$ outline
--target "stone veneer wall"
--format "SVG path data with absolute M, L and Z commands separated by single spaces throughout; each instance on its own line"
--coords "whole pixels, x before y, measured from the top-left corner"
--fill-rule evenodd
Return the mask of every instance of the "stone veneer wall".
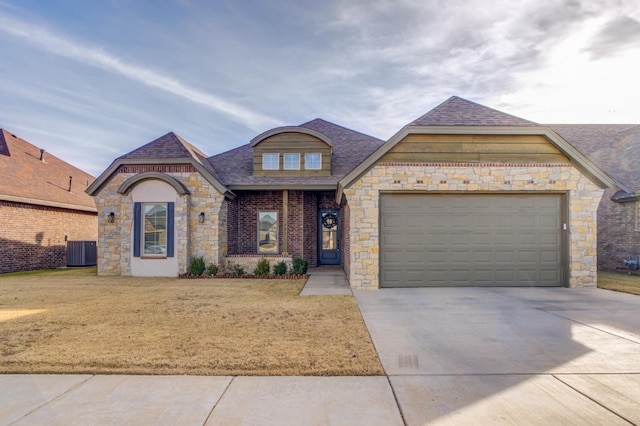
M 343 191 L 349 204 L 350 262 L 347 272 L 351 287 L 374 289 L 379 288 L 379 191 L 406 191 L 475 193 L 480 192 L 563 192 L 568 194 L 569 258 L 569 286 L 595 286 L 597 278 L 597 210 L 603 191 L 577 169 L 568 164 L 464 164 L 379 163 Z
M 174 230 L 175 228 L 175 255 L 178 259 L 179 273 L 186 272 L 191 256 L 203 256 L 207 264 L 220 263 L 226 252 L 226 202 L 221 194 L 196 171 L 176 171 L 176 166 L 171 166 L 171 171 L 153 170 L 163 172 L 184 184 L 192 195 L 176 196 Z M 117 192 L 118 187 L 129 178 L 139 173 L 149 171 L 143 166 L 138 170 L 125 173 L 120 172 L 113 176 L 94 198 L 98 212 L 98 275 L 131 275 L 132 240 L 131 235 L 133 228 L 133 202 L 131 194 L 123 195 Z M 115 213 L 115 223 L 108 223 L 107 217 L 110 211 Z M 198 220 L 201 212 L 205 212 L 205 222 L 201 225 Z
M 610 199 L 620 189 L 615 186 L 606 190 L 598 208 L 598 266 L 599 270 L 627 272 L 628 268 L 622 261 L 630 256 L 640 257 L 640 220 L 639 201 L 620 203 L 615 202 Z M 631 271 L 632 274 L 640 274 L 640 270 Z

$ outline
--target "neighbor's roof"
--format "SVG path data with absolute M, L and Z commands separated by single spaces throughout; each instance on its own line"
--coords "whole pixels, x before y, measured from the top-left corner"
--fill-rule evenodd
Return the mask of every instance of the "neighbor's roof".
M 333 141 L 332 176 L 302 177 L 253 177 L 253 151 L 250 143 L 209 158 L 209 162 L 218 173 L 223 184 L 232 189 L 242 189 L 242 187 L 278 187 L 282 188 L 299 186 L 325 188 L 335 188 L 339 180 L 360 163 L 369 155 L 385 142 L 384 141 L 332 123 L 318 118 L 298 126 L 321 133 Z
M 444 102 L 409 124 L 409 126 L 538 126 L 538 124 L 476 103 L 456 96 L 453 96 Z
M 597 165 L 615 179 L 617 184 L 623 191 L 615 196 L 614 200 L 623 200 L 640 194 L 640 124 L 550 124 L 549 127 L 588 157 Z
M 67 163 L 48 152 L 44 152 L 44 161 L 40 160 L 41 152 L 39 148 L 3 129 L 0 129 L 0 173 L 2 177 L 0 181 L 0 200 L 94 212 L 96 211 L 94 200 L 84 192 L 94 179 L 91 175 Z M 68 190 L 71 176 L 71 191 Z

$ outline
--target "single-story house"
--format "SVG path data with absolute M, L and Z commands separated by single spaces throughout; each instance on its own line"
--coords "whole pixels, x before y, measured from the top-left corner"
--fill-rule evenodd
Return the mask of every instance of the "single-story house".
M 595 286 L 597 270 L 597 209 L 604 192 L 617 182 L 561 135 L 549 127 L 506 114 L 458 97 L 453 97 L 405 126 L 386 142 L 317 118 L 299 126 L 279 127 L 260 134 L 244 145 L 211 158 L 172 132 L 116 159 L 86 191 L 95 198 L 99 217 L 98 272 L 104 275 L 174 276 L 187 270 L 190 258 L 203 255 L 207 263 L 238 263 L 252 268 L 262 256 L 274 261 L 306 258 L 311 266 L 330 264 L 342 265 L 352 288 L 373 288 L 402 286 Z
M 98 216 L 93 198 L 85 192 L 94 177 L 35 146 L 4 129 L 0 129 L 0 233 L 0 273 L 53 268 L 67 265 L 67 241 L 97 241 L 98 233 Z

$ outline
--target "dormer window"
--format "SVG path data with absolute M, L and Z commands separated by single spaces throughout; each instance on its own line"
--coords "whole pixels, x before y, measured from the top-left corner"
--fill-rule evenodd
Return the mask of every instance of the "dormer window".
M 279 154 L 277 153 L 264 153 L 262 156 L 262 166 L 263 170 L 279 170 Z
M 284 156 L 284 170 L 299 170 L 300 168 L 300 154 L 298 153 L 285 153 Z
M 322 167 L 322 155 L 319 153 L 306 153 L 304 162 L 305 164 L 305 169 L 308 170 L 320 170 Z

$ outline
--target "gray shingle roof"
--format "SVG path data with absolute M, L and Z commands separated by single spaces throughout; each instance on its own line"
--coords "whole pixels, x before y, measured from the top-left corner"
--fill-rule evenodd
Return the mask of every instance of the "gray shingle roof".
M 549 127 L 589 158 L 598 166 L 617 181 L 628 188 L 632 192 L 629 194 L 621 194 L 621 198 L 640 192 L 640 125 L 618 124 L 550 124 Z
M 385 142 L 384 141 L 329 122 L 321 119 L 315 119 L 299 126 L 321 132 L 333 141 L 332 176 L 306 177 L 253 177 L 253 154 L 252 147 L 248 144 L 209 158 L 209 161 L 220 177 L 222 184 L 230 186 L 249 186 L 300 185 L 336 185 L 340 179 L 359 164 L 369 155 Z
M 408 125 L 421 126 L 537 126 L 536 123 L 513 116 L 456 96 L 453 96 L 430 111 L 412 122 Z
M 207 157 L 206 155 L 173 132 L 170 132 L 118 158 L 120 159 L 134 159 L 138 158 L 143 159 L 155 158 L 159 159 L 170 158 L 194 158 L 198 155 L 203 158 Z

